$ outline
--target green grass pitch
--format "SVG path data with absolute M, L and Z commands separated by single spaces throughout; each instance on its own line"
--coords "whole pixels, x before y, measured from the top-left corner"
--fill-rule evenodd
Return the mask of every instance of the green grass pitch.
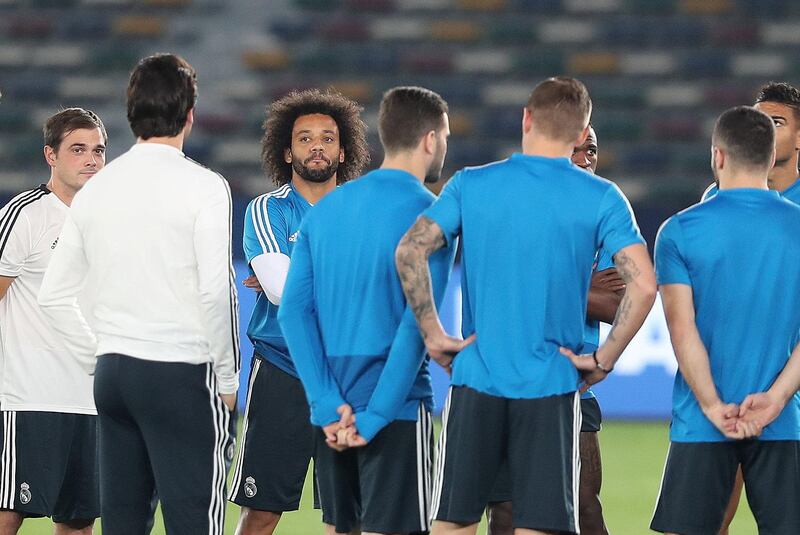
M 638 423 L 606 422 L 600 435 L 604 469 L 604 478 L 602 495 L 606 519 L 612 535 L 641 535 L 649 532 L 648 527 L 658 490 L 668 443 L 668 428 L 666 423 Z M 300 511 L 286 514 L 277 528 L 277 535 L 314 535 L 322 533 L 319 512 L 312 509 L 310 486 L 308 481 Z M 729 535 L 751 535 L 758 532 L 744 496 L 737 515 Z M 48 535 L 53 532 L 51 523 L 48 519 L 26 520 L 20 533 L 24 535 Z M 228 503 L 225 534 L 233 534 L 238 514 L 238 506 Z M 159 517 L 152 535 L 161 535 L 166 533 Z M 485 527 L 481 526 L 478 533 L 485 534 Z M 101 529 L 96 528 L 94 533 L 101 533 Z

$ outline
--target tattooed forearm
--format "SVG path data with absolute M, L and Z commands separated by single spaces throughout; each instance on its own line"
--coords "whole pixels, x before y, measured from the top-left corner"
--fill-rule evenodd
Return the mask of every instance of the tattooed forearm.
M 618 273 L 624 282 L 627 284 L 640 275 L 640 271 L 634 260 L 627 255 L 624 251 L 620 251 L 614 256 L 614 260 Z
M 632 306 L 632 301 L 629 295 L 626 293 L 623 297 L 617 310 L 612 326 L 612 328 L 607 338 L 612 341 L 615 341 L 614 332 L 618 327 L 624 327 L 628 322 Z
M 397 247 L 396 254 L 396 265 L 405 296 L 413 311 L 424 337 L 428 335 L 423 327 L 435 314 L 428 257 L 434 252 L 445 245 L 444 235 L 438 225 L 428 218 L 421 216 L 404 236 Z

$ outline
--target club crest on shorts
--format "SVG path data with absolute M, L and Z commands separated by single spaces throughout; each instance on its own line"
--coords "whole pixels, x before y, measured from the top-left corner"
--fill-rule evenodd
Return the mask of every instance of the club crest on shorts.
M 26 504 L 30 502 L 32 496 L 30 490 L 30 486 L 24 481 L 20 486 L 20 494 L 19 499 L 22 504 Z
M 255 496 L 258 490 L 256 485 L 255 478 L 251 477 L 247 477 L 245 480 L 244 493 L 247 498 L 251 498 Z

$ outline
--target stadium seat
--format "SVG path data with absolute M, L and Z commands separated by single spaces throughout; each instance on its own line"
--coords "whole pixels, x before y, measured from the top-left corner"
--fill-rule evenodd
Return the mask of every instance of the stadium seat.
M 568 72 L 578 75 L 584 75 L 588 74 L 597 75 L 609 75 L 618 72 L 619 68 L 619 59 L 616 53 L 610 52 L 579 52 L 572 55 L 567 62 L 567 68 Z
M 507 7 L 508 0 L 456 0 L 456 7 L 460 9 L 470 10 L 491 11 L 499 11 Z
M 124 15 L 115 19 L 112 25 L 114 33 L 119 36 L 126 37 L 133 37 L 142 38 L 147 37 L 152 38 L 162 36 L 166 30 L 166 24 L 163 18 L 157 16 L 139 15 Z
M 733 7 L 731 0 L 680 0 L 679 5 L 680 12 L 681 11 L 688 14 L 697 15 L 719 15 L 729 12 Z
M 124 94 L 125 88 L 125 82 L 112 77 L 94 75 L 96 76 L 66 76 L 60 80 L 59 95 L 67 102 L 71 102 L 77 99 L 90 99 L 93 101 L 118 100 Z
M 37 13 L 36 15 L 28 16 L 17 16 L 9 17 L 5 25 L 6 29 L 5 34 L 10 38 L 15 40 L 20 39 L 45 39 L 52 35 L 54 30 L 54 26 L 53 21 L 43 13 Z
M 759 30 L 757 26 L 751 23 L 743 22 L 739 23 L 733 22 L 725 22 L 727 23 L 714 25 L 711 31 L 711 44 L 720 47 L 731 47 L 754 46 L 760 42 Z
M 510 73 L 513 68 L 513 58 L 505 51 L 488 48 L 488 49 L 469 51 L 464 51 L 456 53 L 453 58 L 454 70 L 459 73 L 481 73 L 501 75 Z
M 345 96 L 362 104 L 367 104 L 373 102 L 375 96 L 375 92 L 371 83 L 366 80 L 341 80 L 332 82 L 328 85 Z
M 341 6 L 341 0 L 295 0 L 295 5 L 299 8 L 309 10 L 318 10 L 329 11 L 337 9 Z
M 388 13 L 395 10 L 394 0 L 346 0 L 346 9 L 351 10 L 355 13 L 367 12 L 380 13 Z
M 664 141 L 680 140 L 686 142 L 697 140 L 701 137 L 702 128 L 696 116 L 681 117 L 665 116 L 658 116 L 655 120 L 651 121 L 648 128 L 649 132 L 654 139 Z
M 430 37 L 436 41 L 459 42 L 463 43 L 474 42 L 480 39 L 483 35 L 483 31 L 480 25 L 472 21 L 460 20 L 440 20 L 431 23 L 429 29 Z
M 772 78 L 781 76 L 788 70 L 789 64 L 787 58 L 781 54 L 775 53 L 742 53 L 734 55 L 731 61 L 731 71 L 733 75 L 744 77 L 751 76 Z
M 506 20 L 497 21 L 491 24 L 487 25 L 485 36 L 489 42 L 495 45 L 506 44 L 523 45 L 535 43 L 537 40 L 536 27 L 528 20 L 510 19 Z
M 546 76 L 551 76 L 557 73 L 564 72 L 566 65 L 562 51 L 552 48 L 544 48 L 534 52 L 527 50 L 516 53 L 514 57 L 513 70 L 519 76 L 531 77 Z
M 431 73 L 444 74 L 452 72 L 452 61 L 451 54 L 445 51 L 438 51 L 431 50 L 427 51 L 417 51 L 404 54 L 400 59 L 400 64 L 404 70 L 414 73 Z
M 290 59 L 287 53 L 281 50 L 249 50 L 242 53 L 241 58 L 243 65 L 252 70 L 271 71 L 285 69 L 290 63 Z
M 112 44 L 102 47 L 93 47 L 87 62 L 87 66 L 90 71 L 100 72 L 115 71 L 122 71 L 129 72 L 136 64 L 141 57 L 141 53 L 136 46 L 116 44 Z
M 360 19 L 348 18 L 343 18 L 331 21 L 320 28 L 319 35 L 322 39 L 333 42 L 353 42 L 351 41 L 366 42 L 370 37 L 370 33 L 366 22 Z
M 707 50 L 701 51 L 693 51 L 687 54 L 683 60 L 683 72 L 693 77 L 720 77 L 728 74 L 731 66 L 729 54 L 723 51 Z
M 27 129 L 31 124 L 30 116 L 27 111 L 18 107 L 0 106 L 0 131 L 11 133 L 18 133 Z

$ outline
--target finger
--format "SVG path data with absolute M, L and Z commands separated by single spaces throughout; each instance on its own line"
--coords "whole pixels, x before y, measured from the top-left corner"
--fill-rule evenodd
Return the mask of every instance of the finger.
M 476 341 L 477 337 L 475 333 L 474 333 L 462 341 L 458 342 L 460 346 L 459 351 Z
M 560 347 L 559 350 L 560 353 L 571 360 L 574 364 L 575 363 L 575 359 L 577 359 L 577 355 L 572 351 L 569 349 L 564 347 Z
M 747 396 L 741 404 L 739 408 L 739 418 L 744 417 L 748 412 L 754 408 L 755 398 L 752 394 Z

